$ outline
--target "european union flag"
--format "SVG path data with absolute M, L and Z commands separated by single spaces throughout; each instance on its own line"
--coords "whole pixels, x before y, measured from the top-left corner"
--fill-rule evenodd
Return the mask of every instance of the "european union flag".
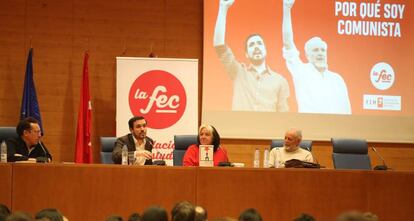
M 43 128 L 42 124 L 40 111 L 36 93 L 35 86 L 33 79 L 33 66 L 32 64 L 33 50 L 34 49 L 30 48 L 26 67 L 25 79 L 22 100 L 20 120 L 28 117 L 32 117 L 38 120 L 40 128 L 43 135 Z

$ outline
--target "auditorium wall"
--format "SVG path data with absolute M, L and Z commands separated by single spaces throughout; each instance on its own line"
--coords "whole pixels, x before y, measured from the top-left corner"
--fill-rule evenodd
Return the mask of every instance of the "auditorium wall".
M 181 58 L 199 58 L 199 106 L 201 110 L 203 22 L 203 0 L 122 0 L 118 1 L 74 0 L 69 1 L 41 0 L 32 1 L 18 0 L 2 0 L 0 4 L 0 64 L 0 126 L 15 126 L 18 121 L 28 49 L 34 47 L 34 77 L 45 133 L 44 141 L 54 156 L 54 162 L 73 162 L 83 57 L 86 50 L 90 52 L 89 70 L 92 105 L 92 141 L 94 156 L 94 162 L 99 163 L 99 136 L 115 136 L 115 69 L 115 56 L 146 57 L 153 51 L 158 57 Z M 403 144 L 381 143 L 374 144 L 395 169 L 414 170 L 414 144 Z M 244 162 L 249 167 L 252 163 L 254 147 L 263 149 L 270 144 L 270 140 L 248 140 L 241 139 L 224 139 L 223 144 L 228 150 L 231 161 Z M 322 164 L 332 168 L 331 155 L 331 143 L 324 141 L 319 141 L 314 144 L 314 153 Z M 377 164 L 377 157 L 370 152 L 373 164 Z M 275 134 L 275 138 L 280 138 L 284 134 Z M 127 122 L 123 122 L 127 128 Z

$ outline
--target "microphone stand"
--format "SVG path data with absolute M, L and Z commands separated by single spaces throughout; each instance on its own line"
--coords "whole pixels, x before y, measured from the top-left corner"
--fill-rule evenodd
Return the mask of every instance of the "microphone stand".
M 47 153 L 41 142 L 42 141 L 39 141 L 39 145 L 40 145 L 43 151 L 44 155 L 44 157 L 38 157 L 36 158 L 36 162 L 43 163 L 47 163 L 49 158 L 48 159 Z
M 315 161 L 316 165 L 320 168 L 325 168 L 325 166 L 321 166 L 318 161 L 316 157 L 312 152 L 309 147 L 306 146 L 305 148 L 310 152 Z
M 372 146 L 371 148 L 377 156 L 378 157 L 382 160 L 383 164 L 382 165 L 378 165 L 374 167 L 374 170 L 388 170 L 388 168 L 383 157 L 379 154 L 375 147 Z

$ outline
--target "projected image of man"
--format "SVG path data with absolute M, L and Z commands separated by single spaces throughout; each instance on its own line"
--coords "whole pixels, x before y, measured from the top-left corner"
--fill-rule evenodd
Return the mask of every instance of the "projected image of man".
M 286 61 L 287 67 L 293 79 L 298 107 L 298 112 L 305 113 L 319 113 L 342 114 L 351 114 L 351 107 L 348 95 L 347 87 L 342 77 L 338 74 L 328 70 L 327 55 L 327 43 L 318 37 L 314 37 L 307 41 L 305 45 L 305 52 L 308 63 L 302 62 L 299 56 L 299 52 L 294 44 L 291 11 L 295 0 L 283 0 L 283 21 L 282 25 L 283 45 L 283 56 Z
M 289 86 L 287 80 L 281 75 L 271 70 L 266 64 L 266 60 L 267 52 L 265 43 L 262 36 L 255 34 L 250 35 L 246 40 L 245 51 L 246 58 L 250 61 L 249 65 L 243 64 L 236 59 L 232 51 L 225 41 L 226 22 L 228 10 L 234 2 L 234 0 L 220 0 L 214 35 L 214 46 L 218 56 L 225 68 L 228 75 L 233 82 L 233 89 L 232 110 L 239 111 L 272 111 L 287 112 L 289 108 L 287 100 L 289 96 Z

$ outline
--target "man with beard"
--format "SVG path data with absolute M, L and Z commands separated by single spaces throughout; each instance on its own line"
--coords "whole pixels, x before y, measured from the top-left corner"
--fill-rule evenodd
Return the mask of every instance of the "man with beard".
M 226 22 L 227 14 L 228 10 L 234 2 L 234 0 L 220 0 L 214 35 L 214 46 L 218 56 L 225 68 L 227 73 L 233 82 L 233 93 L 232 110 L 239 111 L 274 111 L 285 112 L 289 110 L 287 99 L 290 93 L 288 83 L 284 77 L 270 69 L 266 64 L 266 60 L 267 50 L 262 36 L 258 34 L 253 34 L 248 37 L 246 41 L 246 56 L 250 63 L 248 66 L 239 62 L 235 57 L 232 51 L 225 42 Z
M 328 70 L 327 57 L 327 43 L 318 37 L 314 37 L 307 41 L 305 45 L 305 53 L 309 63 L 303 63 L 299 56 L 299 52 L 296 47 L 293 38 L 293 32 L 291 14 L 291 9 L 295 1 L 293 0 L 284 0 L 283 4 L 283 21 L 282 25 L 283 43 L 283 56 L 286 61 L 287 67 L 292 76 L 294 84 L 298 107 L 298 112 L 305 113 L 319 113 L 342 114 L 351 114 L 351 108 L 346 85 L 342 77 L 338 74 Z
M 121 164 L 122 158 L 122 148 L 125 144 L 127 147 L 129 152 L 134 150 L 135 160 L 136 158 L 135 164 L 140 165 L 152 165 L 152 156 L 153 140 L 146 136 L 147 132 L 147 123 L 143 116 L 136 116 L 131 118 L 128 122 L 130 133 L 124 136 L 118 138 L 115 143 L 115 147 L 112 154 L 112 159 L 115 164 Z
M 313 162 L 313 158 L 311 152 L 310 152 L 299 147 L 299 145 L 302 139 L 302 133 L 300 129 L 292 128 L 285 132 L 284 142 L 284 146 L 281 148 L 276 147 L 271 150 L 269 156 L 269 166 L 278 168 L 285 167 L 285 162 L 289 160 L 295 159 L 308 162 Z

